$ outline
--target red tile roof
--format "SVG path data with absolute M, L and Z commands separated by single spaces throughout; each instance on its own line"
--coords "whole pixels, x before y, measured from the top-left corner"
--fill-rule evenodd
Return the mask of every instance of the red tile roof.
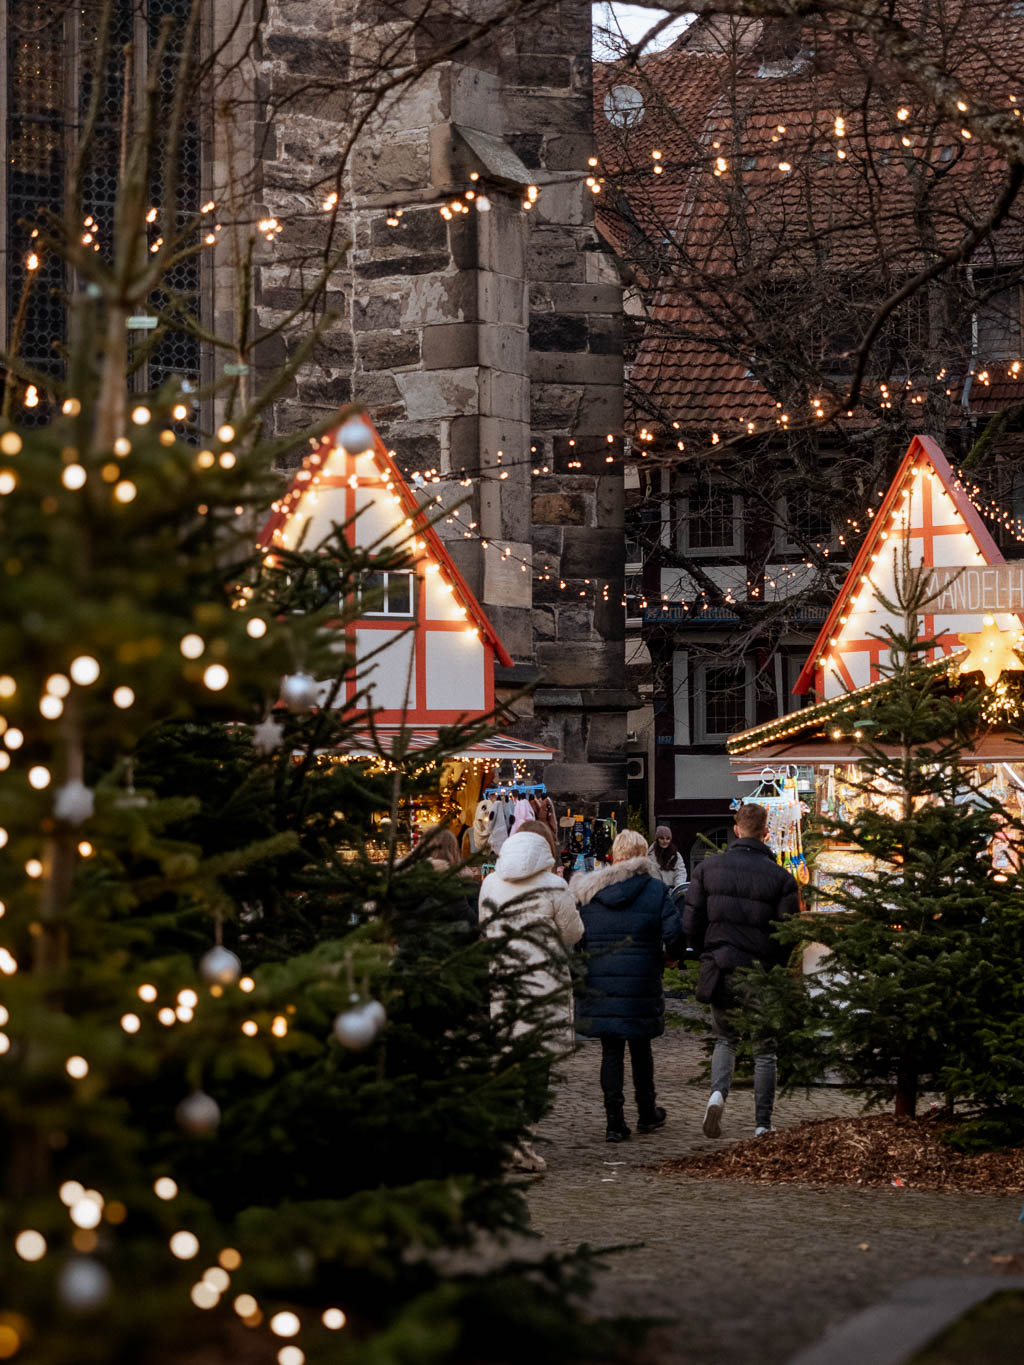
M 631 68 L 603 66 L 594 77 L 600 165 L 607 181 L 599 211 L 602 227 L 644 283 L 659 284 L 632 376 L 638 422 L 655 415 L 733 435 L 751 421 L 759 428 L 782 419 L 766 371 L 785 360 L 785 329 L 827 327 L 838 302 L 863 279 L 868 312 L 887 271 L 892 292 L 937 251 L 952 247 L 998 195 L 1006 169 L 997 155 L 914 101 L 879 64 L 864 66 L 864 51 L 817 34 L 814 54 L 790 59 L 773 57 L 768 36 L 747 30 L 732 50 L 701 41 L 697 24 L 676 48 Z M 1020 64 L 1024 18 L 1000 0 L 947 0 L 945 29 L 926 29 L 926 41 L 948 40 L 948 65 L 969 96 L 1007 114 L 1024 101 Z M 973 412 L 993 410 L 1022 387 L 1004 359 L 980 353 L 969 396 Z M 983 268 L 1024 256 L 1024 219 L 1012 213 L 994 244 L 974 265 Z M 615 85 L 630 85 L 643 96 L 643 116 L 631 126 L 617 127 L 604 116 L 604 98 Z M 959 403 L 966 361 L 957 370 L 950 356 L 950 400 Z M 786 309 L 806 307 L 809 299 L 823 315 L 786 317 Z M 882 397 L 915 399 L 924 376 L 906 390 Z M 923 11 L 905 0 L 900 11 L 908 24 Z M 862 410 L 857 421 L 879 416 Z

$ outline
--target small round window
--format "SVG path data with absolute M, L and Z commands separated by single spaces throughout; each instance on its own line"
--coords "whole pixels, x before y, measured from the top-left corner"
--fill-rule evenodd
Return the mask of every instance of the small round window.
M 645 111 L 645 101 L 640 91 L 630 85 L 617 85 L 608 92 L 604 101 L 604 113 L 609 122 L 617 127 L 624 128 L 634 127 L 642 121 Z

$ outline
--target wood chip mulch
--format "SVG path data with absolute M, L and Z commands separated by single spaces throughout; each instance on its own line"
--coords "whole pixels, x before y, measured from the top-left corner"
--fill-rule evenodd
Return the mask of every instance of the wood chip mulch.
M 811 1120 L 770 1135 L 698 1152 L 658 1165 L 657 1172 L 767 1184 L 789 1183 L 1005 1194 L 1024 1194 L 1024 1147 L 977 1154 L 961 1154 L 941 1141 L 945 1125 L 937 1119 L 897 1119 L 891 1116 L 849 1118 Z

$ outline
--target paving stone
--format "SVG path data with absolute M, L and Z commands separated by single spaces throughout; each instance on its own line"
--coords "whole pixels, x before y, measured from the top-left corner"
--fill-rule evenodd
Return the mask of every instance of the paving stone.
M 854 1313 L 887 1299 L 895 1286 L 923 1275 L 976 1275 L 990 1271 L 990 1254 L 1018 1247 L 1019 1196 L 936 1193 L 918 1191 L 756 1185 L 656 1173 L 658 1164 L 711 1144 L 699 1130 L 708 1091 L 699 1078 L 704 1055 L 701 1037 L 672 1027 L 654 1046 L 657 1097 L 670 1116 L 663 1130 L 616 1145 L 606 1143 L 599 1081 L 599 1043 L 581 1043 L 566 1064 L 553 1109 L 538 1130 L 549 1171 L 527 1189 L 534 1225 L 549 1248 L 602 1247 L 640 1242 L 644 1245 L 612 1256 L 594 1291 L 593 1309 L 601 1315 L 629 1314 L 676 1319 L 675 1325 L 656 1328 L 634 1362 L 641 1365 L 780 1365 Z M 823 1087 L 778 1100 L 774 1122 L 780 1129 L 807 1119 L 857 1114 L 862 1104 L 848 1090 Z M 754 1135 L 753 1092 L 744 1087 L 734 1089 L 726 1105 L 721 1144 Z M 633 1126 L 635 1111 L 629 1102 L 626 1119 Z

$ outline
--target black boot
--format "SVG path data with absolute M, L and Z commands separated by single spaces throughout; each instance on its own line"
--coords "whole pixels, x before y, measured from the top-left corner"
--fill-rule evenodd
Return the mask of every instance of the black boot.
M 625 1124 L 623 1105 L 606 1103 L 607 1126 L 606 1131 L 606 1142 L 617 1143 L 629 1139 L 631 1135 L 631 1129 Z
M 665 1124 L 667 1116 L 666 1110 L 658 1106 L 653 1106 L 639 1110 L 637 1129 L 638 1133 L 651 1133 Z

